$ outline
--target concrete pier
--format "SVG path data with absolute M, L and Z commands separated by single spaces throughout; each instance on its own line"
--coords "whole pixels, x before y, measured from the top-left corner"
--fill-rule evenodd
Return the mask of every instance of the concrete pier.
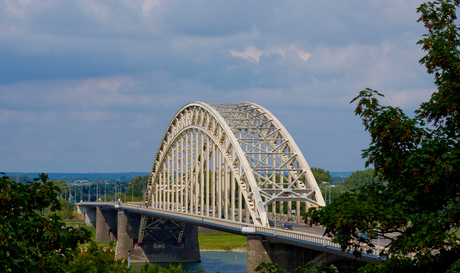
M 141 246 L 143 251 L 149 262 L 200 262 L 201 260 L 198 239 L 198 226 L 173 221 L 150 218 L 152 229 L 145 231 L 148 233 Z
M 128 251 L 133 252 L 135 244 L 137 243 L 139 226 L 140 219 L 140 215 L 127 212 L 126 210 L 120 209 L 117 215 L 117 242 L 118 240 L 117 247 L 116 258 L 120 259 L 128 257 Z M 142 251 L 140 254 L 142 255 Z
M 130 252 L 132 262 L 197 262 L 201 261 L 198 239 L 198 226 L 193 224 L 170 219 L 160 218 L 149 216 L 145 219 L 145 230 L 141 241 L 139 237 L 139 230 L 143 211 L 117 205 L 113 206 L 88 204 L 78 206 L 79 212 L 83 214 L 87 224 L 96 227 L 96 241 L 104 242 L 117 240 L 116 258 L 126 259 Z M 325 265 L 334 264 L 341 272 L 352 273 L 370 261 L 355 258 L 349 253 L 338 252 L 325 246 L 317 245 L 306 245 L 296 242 L 291 242 L 284 237 L 278 237 L 259 235 L 241 230 L 247 237 L 247 272 L 252 273 L 262 263 L 277 263 L 280 267 L 289 272 L 293 272 L 298 267 L 303 267 L 308 261 L 320 262 Z
M 311 261 L 315 255 L 317 255 L 316 251 L 292 245 L 274 242 L 272 242 L 259 235 L 247 235 L 247 272 L 250 273 L 256 272 L 255 269 L 262 263 L 277 263 L 284 269 L 289 272 L 293 272 L 298 266 L 302 266 L 309 261 Z
M 96 209 L 96 230 L 95 241 L 100 242 L 108 242 L 116 240 L 117 234 L 117 210 L 103 210 L 99 205 Z
M 140 214 L 134 214 L 120 208 L 116 214 L 117 220 L 117 245 L 116 258 L 120 259 L 128 257 L 128 252 L 130 252 L 132 261 L 141 262 L 197 262 L 201 261 L 198 240 L 198 227 L 168 220 L 149 218 L 149 228 L 146 232 L 146 237 L 141 244 L 138 243 L 139 237 Z

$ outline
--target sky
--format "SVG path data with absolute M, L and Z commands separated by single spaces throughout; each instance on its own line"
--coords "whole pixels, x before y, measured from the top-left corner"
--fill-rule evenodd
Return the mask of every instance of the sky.
M 360 151 L 369 145 L 370 138 L 350 102 L 362 90 L 368 87 L 385 94 L 381 104 L 400 107 L 410 114 L 434 92 L 433 78 L 418 61 L 424 54 L 417 42 L 426 31 L 418 20 L 417 7 L 423 2 L 418 0 L 351 0 L 347 1 L 315 0 L 261 1 L 181 0 L 0 0 L 0 172 L 150 172 L 162 136 L 171 119 L 180 108 L 190 102 L 223 103 L 251 102 L 261 105 L 275 115 L 290 133 L 310 166 L 334 172 L 364 170 L 366 165 Z

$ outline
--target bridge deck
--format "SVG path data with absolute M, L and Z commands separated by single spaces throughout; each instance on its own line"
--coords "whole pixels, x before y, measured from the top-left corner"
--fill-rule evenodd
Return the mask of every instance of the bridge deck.
M 285 243 L 311 249 L 329 253 L 348 258 L 355 258 L 352 253 L 341 250 L 339 245 L 332 242 L 330 238 L 325 237 L 311 231 L 305 230 L 298 230 L 288 231 L 281 229 L 270 228 L 257 226 L 249 223 L 236 223 L 233 221 L 223 219 L 197 215 L 182 212 L 168 211 L 142 207 L 141 203 L 90 202 L 78 203 L 79 206 L 97 206 L 104 207 L 108 209 L 123 209 L 130 212 L 158 218 L 173 220 L 210 228 L 241 235 L 259 235 L 267 237 L 270 241 L 275 242 Z M 378 254 L 384 248 L 380 246 L 380 249 L 375 249 L 372 254 L 364 253 L 361 259 L 366 262 L 379 263 L 380 261 Z M 366 245 L 363 245 L 364 250 L 369 249 Z

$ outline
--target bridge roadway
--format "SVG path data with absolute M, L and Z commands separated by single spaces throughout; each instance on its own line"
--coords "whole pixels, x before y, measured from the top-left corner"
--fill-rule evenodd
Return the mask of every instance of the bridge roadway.
M 84 202 L 77 204 L 83 206 L 98 206 L 113 209 L 122 209 L 132 213 L 181 222 L 236 234 L 243 235 L 258 235 L 266 237 L 272 242 L 277 242 L 315 250 L 328 253 L 346 258 L 355 258 L 351 252 L 342 251 L 339 245 L 332 242 L 330 238 L 323 236 L 323 228 L 314 226 L 312 227 L 299 223 L 292 223 L 295 230 L 285 230 L 281 227 L 283 222 L 277 220 L 277 228 L 269 228 L 257 226 L 249 223 L 240 223 L 218 218 L 214 218 L 174 211 L 167 211 L 151 208 L 142 207 L 140 203 L 90 202 Z M 378 253 L 385 247 L 381 247 L 389 243 L 382 240 L 380 248 L 376 248 L 371 254 L 363 253 L 361 260 L 368 263 L 380 263 Z M 363 244 L 364 250 L 368 249 L 367 245 Z

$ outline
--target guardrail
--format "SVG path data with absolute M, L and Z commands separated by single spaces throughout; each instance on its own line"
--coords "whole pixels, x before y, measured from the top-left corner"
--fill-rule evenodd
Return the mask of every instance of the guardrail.
M 159 215 L 164 215 L 170 218 L 172 217 L 194 222 L 227 229 L 240 233 L 247 234 L 262 235 L 299 243 L 309 245 L 313 245 L 336 250 L 342 252 L 340 245 L 331 241 L 333 240 L 326 237 L 294 231 L 288 231 L 271 228 L 257 226 L 249 223 L 240 223 L 229 220 L 205 216 L 190 214 L 182 212 L 160 210 L 152 208 L 148 208 L 138 205 L 126 203 L 106 202 L 88 203 L 78 203 L 84 205 L 112 205 L 116 208 L 127 208 L 142 213 L 153 213 Z M 367 245 L 364 244 L 360 246 L 364 257 L 366 257 L 378 260 L 380 252 L 386 248 L 379 245 L 375 248 L 371 248 Z M 371 253 L 366 252 L 371 249 Z

